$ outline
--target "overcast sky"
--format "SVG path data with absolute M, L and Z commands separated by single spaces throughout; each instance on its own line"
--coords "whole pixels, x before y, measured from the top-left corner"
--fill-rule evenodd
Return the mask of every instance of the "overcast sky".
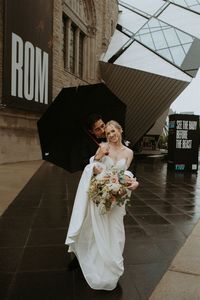
M 194 112 L 194 114 L 200 115 L 200 70 L 199 70 L 196 76 L 186 88 L 172 104 L 171 107 L 173 111 L 177 113 L 186 112 Z

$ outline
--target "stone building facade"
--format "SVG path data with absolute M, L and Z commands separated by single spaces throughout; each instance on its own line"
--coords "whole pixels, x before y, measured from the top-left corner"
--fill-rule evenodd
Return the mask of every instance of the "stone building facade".
M 118 13 L 118 5 L 116 0 L 105 0 L 101 1 L 95 0 L 53 0 L 52 5 L 53 9 L 52 16 L 52 38 L 49 42 L 49 47 L 52 47 L 52 82 L 51 87 L 52 101 L 56 97 L 63 87 L 67 87 L 100 82 L 99 61 L 100 57 L 107 49 L 117 23 Z M 27 105 L 19 107 L 7 104 L 4 98 L 4 87 L 5 83 L 4 72 L 8 66 L 6 65 L 7 53 L 4 46 L 5 37 L 5 9 L 8 9 L 8 5 L 5 0 L 0 0 L 0 98 L 0 164 L 15 162 L 41 159 L 41 153 L 37 130 L 37 121 L 40 117 L 43 111 L 29 109 Z M 44 30 L 42 20 L 40 23 L 40 29 Z M 32 28 L 26 28 L 31 36 Z M 29 50 L 33 48 L 31 43 L 29 43 Z M 19 2 L 24 0 L 12 0 Z M 24 26 L 29 26 L 29 24 L 24 24 Z

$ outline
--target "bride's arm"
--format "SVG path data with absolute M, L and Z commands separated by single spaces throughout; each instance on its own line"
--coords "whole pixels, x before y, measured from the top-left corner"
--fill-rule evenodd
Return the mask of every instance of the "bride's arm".
M 133 159 L 133 151 L 132 150 L 128 148 L 127 151 L 127 170 L 129 168 Z

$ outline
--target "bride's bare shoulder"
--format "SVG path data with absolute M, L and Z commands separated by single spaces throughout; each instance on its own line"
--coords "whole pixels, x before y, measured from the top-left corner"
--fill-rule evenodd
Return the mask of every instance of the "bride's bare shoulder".
M 132 156 L 133 156 L 133 150 L 125 146 L 125 148 L 127 155 Z

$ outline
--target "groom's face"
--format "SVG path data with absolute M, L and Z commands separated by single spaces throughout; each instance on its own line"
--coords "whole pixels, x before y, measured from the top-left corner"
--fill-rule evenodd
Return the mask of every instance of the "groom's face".
M 100 120 L 97 120 L 94 124 L 92 128 L 91 133 L 95 135 L 96 138 L 104 138 L 105 136 L 105 124 L 102 119 L 98 119 Z

